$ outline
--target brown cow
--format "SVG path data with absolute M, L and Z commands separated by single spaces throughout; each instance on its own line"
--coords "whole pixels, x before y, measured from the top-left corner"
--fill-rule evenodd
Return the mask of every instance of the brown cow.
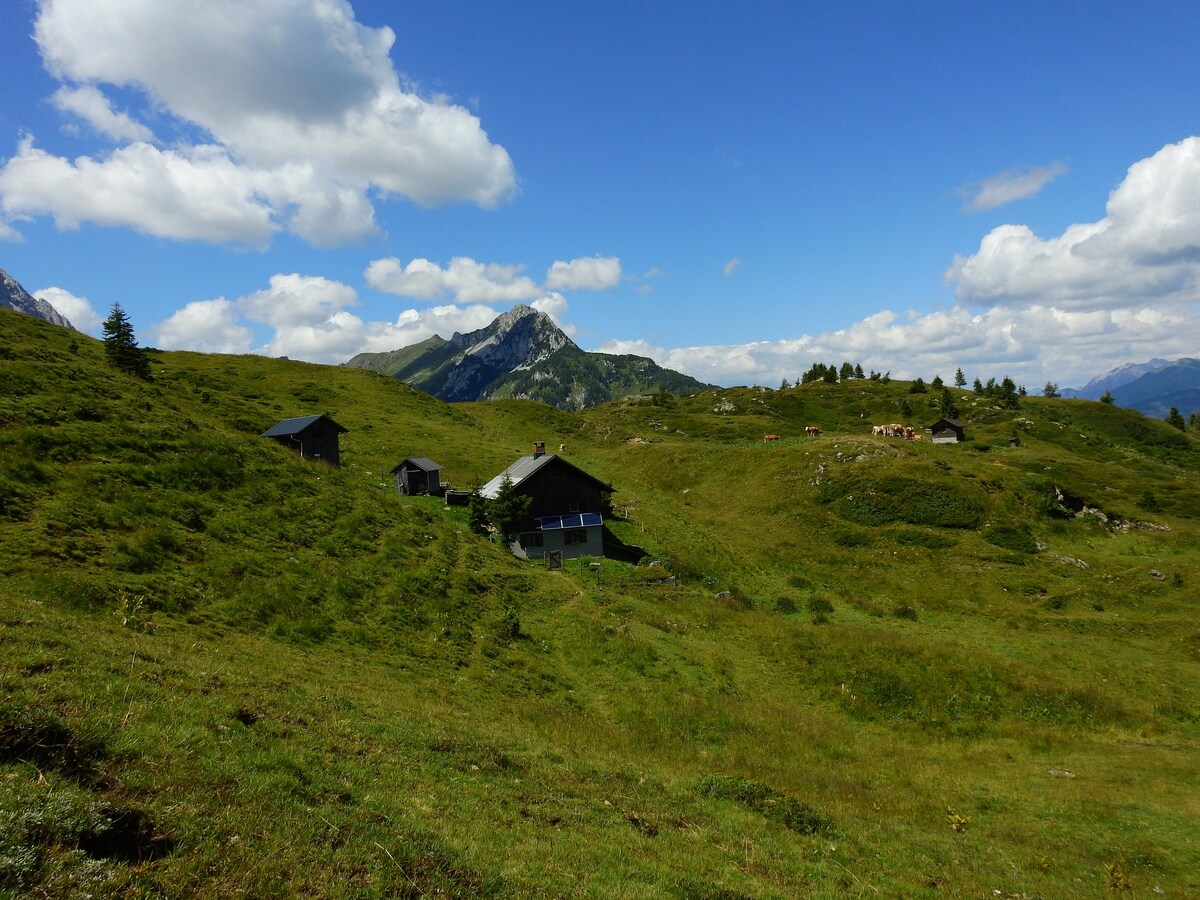
M 777 434 L 767 434 L 763 436 L 763 442 L 776 442 L 780 440 L 780 436 Z
M 805 427 L 806 435 L 810 437 L 814 437 L 819 436 L 820 432 L 819 427 L 810 425 Z

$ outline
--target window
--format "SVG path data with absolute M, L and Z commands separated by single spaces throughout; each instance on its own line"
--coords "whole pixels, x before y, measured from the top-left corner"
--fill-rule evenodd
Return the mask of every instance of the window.
M 519 536 L 519 543 L 522 548 L 539 547 L 543 547 L 543 533 L 539 531 L 523 533 Z
M 564 529 L 564 541 L 567 546 L 587 543 L 587 530 L 583 528 Z
M 578 513 L 581 511 L 580 504 L 579 500 L 572 500 L 568 502 L 568 513 Z

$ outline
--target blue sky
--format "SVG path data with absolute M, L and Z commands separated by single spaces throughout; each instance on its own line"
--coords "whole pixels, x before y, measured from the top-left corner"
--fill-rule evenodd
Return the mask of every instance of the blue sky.
M 659 3 L 412 3 L 329 0 L 17 0 L 0 6 L 0 266 L 93 334 L 113 301 L 129 310 L 143 344 L 218 352 L 258 352 L 326 362 L 478 327 L 519 301 L 547 311 L 585 348 L 640 353 L 710 382 L 777 384 L 819 362 L 851 361 L 898 376 L 1010 376 L 1036 390 L 1048 380 L 1072 386 L 1123 362 L 1200 354 L 1200 22 L 1196 3 Z

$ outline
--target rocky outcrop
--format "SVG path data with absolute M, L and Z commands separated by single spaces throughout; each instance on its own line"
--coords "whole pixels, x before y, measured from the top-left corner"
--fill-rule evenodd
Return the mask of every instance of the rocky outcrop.
M 4 270 L 0 268 L 0 307 L 11 309 L 75 331 L 73 325 L 47 302 L 32 296 L 14 279 Z

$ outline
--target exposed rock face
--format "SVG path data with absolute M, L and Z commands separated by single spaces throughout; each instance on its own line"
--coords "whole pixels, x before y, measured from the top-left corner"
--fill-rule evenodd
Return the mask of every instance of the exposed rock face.
M 520 304 L 484 328 L 467 334 L 456 333 L 447 341 L 435 337 L 415 346 L 384 353 L 363 353 L 345 363 L 395 377 L 449 402 L 507 398 L 536 400 L 568 410 L 576 410 L 621 397 L 664 390 L 681 394 L 693 393 L 709 386 L 657 365 L 644 357 L 591 353 L 581 350 L 547 315 Z
M 0 268 L 0 307 L 12 309 L 72 330 L 76 330 L 72 324 L 46 301 L 33 297 L 14 279 L 4 270 Z

